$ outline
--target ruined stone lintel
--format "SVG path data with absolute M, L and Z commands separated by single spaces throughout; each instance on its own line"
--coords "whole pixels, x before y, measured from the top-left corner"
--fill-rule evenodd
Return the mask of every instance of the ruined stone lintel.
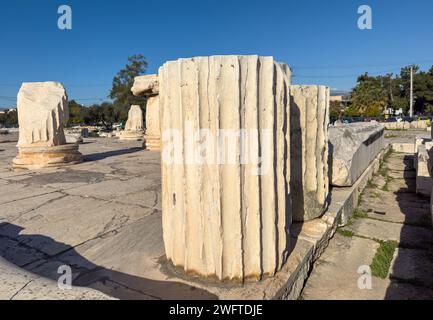
M 187 273 L 229 281 L 259 280 L 267 275 L 272 276 L 283 266 L 287 258 L 289 247 L 289 228 L 291 221 L 290 167 L 288 157 L 290 153 L 289 134 L 289 79 L 281 67 L 272 57 L 238 56 L 233 55 L 190 58 L 167 62 L 159 70 L 160 100 L 162 133 L 171 128 L 181 133 L 175 143 L 165 137 L 162 141 L 162 150 L 174 149 L 174 154 L 180 156 L 181 163 L 170 163 L 162 156 L 162 183 L 163 235 L 167 259 Z M 205 129 L 209 134 L 206 141 L 211 145 L 217 145 L 218 134 L 222 129 L 238 133 L 243 129 L 259 133 L 250 137 L 252 158 L 242 164 L 236 161 L 222 163 L 217 160 L 227 148 L 213 149 L 214 155 L 204 162 L 185 163 L 205 142 L 195 138 L 185 128 L 189 126 L 195 132 Z M 243 150 L 239 141 L 235 139 L 233 144 L 234 158 L 239 159 Z M 258 170 L 259 165 L 255 160 L 262 155 L 262 170 Z
M 155 73 L 151 75 L 147 75 L 135 77 L 133 86 L 131 89 L 132 93 L 136 96 L 142 95 L 147 97 L 151 96 L 155 96 L 159 94 L 159 84 L 158 77 Z
M 350 124 L 342 124 L 329 127 L 330 151 L 331 179 L 332 186 L 345 187 L 352 186 L 378 154 L 385 147 L 384 134 L 384 127 L 378 123 L 354 123 Z
M 291 116 L 290 121 L 291 143 L 291 184 L 293 209 L 292 207 L 293 220 L 299 222 L 310 220 L 320 217 L 324 212 L 327 206 L 329 199 L 328 154 L 329 99 L 330 93 L 328 87 L 320 86 L 304 86 L 294 85 L 290 87 L 291 103 Z
M 82 156 L 78 149 L 78 144 L 67 144 L 64 130 L 69 118 L 68 98 L 65 90 L 62 84 L 55 82 L 39 82 L 35 83 L 23 83 L 20 89 L 17 101 L 19 128 L 18 154 L 12 164 L 13 168 L 32 169 L 37 169 L 47 167 L 58 167 L 78 163 L 82 161 Z
M 128 119 L 125 126 L 125 130 L 119 135 L 119 139 L 122 140 L 143 141 L 144 137 L 144 133 L 143 114 L 140 105 L 132 105 L 128 113 Z

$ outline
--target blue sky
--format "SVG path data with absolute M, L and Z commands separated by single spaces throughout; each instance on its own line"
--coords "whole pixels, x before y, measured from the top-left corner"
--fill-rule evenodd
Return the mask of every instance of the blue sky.
M 154 73 L 164 61 L 191 56 L 223 54 L 249 54 L 270 55 L 290 65 L 294 71 L 294 83 L 329 85 L 332 89 L 348 90 L 356 83 L 356 76 L 366 71 L 375 74 L 398 72 L 401 66 L 416 62 L 423 68 L 429 68 L 433 63 L 433 0 L 368 0 L 358 1 L 352 0 L 254 1 L 198 0 L 168 1 L 130 0 L 114 1 L 92 0 L 61 1 L 47 0 L 0 1 L 0 107 L 12 106 L 21 82 L 54 80 L 64 83 L 71 99 L 77 99 L 86 105 L 107 98 L 113 77 L 126 62 L 128 56 L 139 53 L 145 55 L 149 63 L 148 73 Z M 57 28 L 57 8 L 63 4 L 71 5 L 73 12 L 73 30 L 62 31 Z M 373 11 L 373 30 L 361 30 L 357 28 L 358 7 L 363 4 L 369 4 Z

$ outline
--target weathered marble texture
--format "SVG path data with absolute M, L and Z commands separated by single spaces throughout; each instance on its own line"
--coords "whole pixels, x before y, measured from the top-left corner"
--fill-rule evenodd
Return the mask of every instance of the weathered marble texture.
M 330 155 L 331 184 L 334 186 L 343 187 L 352 186 L 370 164 L 384 147 L 385 143 L 384 138 L 384 129 L 382 125 L 375 123 L 353 123 L 334 126 L 329 127 Z
M 160 106 L 159 99 L 160 101 L 159 95 L 155 96 L 148 97 L 146 108 L 146 126 L 145 143 L 145 147 L 147 150 L 151 150 L 155 151 L 160 150 L 161 142 L 160 114 Z
M 292 71 L 290 67 L 285 63 L 284 62 L 280 62 L 279 64 L 283 72 L 287 77 L 286 80 L 289 85 L 293 84 L 292 83 Z
M 414 121 L 410 123 L 410 127 L 414 129 L 426 129 L 427 127 L 427 120 L 417 120 L 419 121 Z
M 416 193 L 425 196 L 430 196 L 432 191 L 433 185 L 433 181 L 431 175 L 431 170 L 429 170 L 429 164 L 431 160 L 429 158 L 429 153 L 427 149 L 425 144 L 422 144 L 417 147 L 417 152 L 415 155 L 416 181 Z
M 314 219 L 322 215 L 326 208 L 329 192 L 328 163 L 328 135 L 329 113 L 329 88 L 322 86 L 290 86 L 291 104 L 291 117 L 290 121 L 291 143 L 291 179 L 290 179 L 293 202 L 292 211 L 294 221 L 304 221 Z
M 83 138 L 81 134 L 77 133 L 65 133 L 66 141 L 69 145 L 69 143 L 75 144 L 79 144 L 83 143 Z
M 64 130 L 69 118 L 68 98 L 65 90 L 62 84 L 55 82 L 38 82 L 36 83 L 23 83 L 19 92 L 17 102 L 19 129 L 18 154 L 14 159 L 12 163 L 13 168 L 18 169 L 38 169 L 48 167 L 58 167 L 78 163 L 82 161 L 82 156 L 78 151 L 78 144 L 67 144 Z
M 187 273 L 224 280 L 259 279 L 266 275 L 274 275 L 286 261 L 289 245 L 288 231 L 291 221 L 290 167 L 288 163 L 290 151 L 289 134 L 290 113 L 288 77 L 272 57 L 244 56 L 213 56 L 178 60 L 165 63 L 159 70 L 159 75 L 162 141 L 162 166 L 163 234 L 167 259 Z M 218 134 L 223 129 L 239 133 L 242 128 L 259 134 L 250 134 L 250 154 L 255 161 L 261 155 L 261 166 L 251 159 L 242 164 L 239 160 L 244 153 L 238 136 L 232 146 L 234 161 L 222 163 L 218 160 L 228 149 L 227 145 L 218 144 Z M 196 162 L 188 163 L 199 144 L 200 139 L 194 139 L 186 129 L 189 125 L 194 133 L 200 129 L 207 129 L 209 134 L 205 143 L 213 147 L 214 154 L 206 153 L 208 161 L 201 163 Z M 181 162 L 170 163 L 166 157 L 172 150 Z M 173 138 L 166 131 L 176 129 L 180 134 Z
M 55 82 L 38 82 L 34 83 L 23 83 L 18 94 L 17 102 L 18 112 L 18 119 L 20 127 L 19 136 L 18 147 L 41 146 L 55 146 L 67 144 L 64 133 L 64 127 L 67 123 L 69 118 L 68 98 L 65 90 L 62 84 Z
M 144 146 L 147 150 L 156 151 L 160 150 L 161 140 L 160 118 L 159 97 L 159 83 L 157 74 L 141 76 L 134 78 L 134 84 L 131 90 L 135 96 L 143 95 L 147 97 L 146 114 L 146 134 L 144 140 Z
M 143 118 L 143 114 L 140 106 L 138 105 L 132 105 L 128 113 L 128 119 L 125 126 L 125 131 L 143 131 L 144 129 Z
M 144 139 L 144 128 L 143 113 L 141 107 L 138 105 L 132 105 L 128 113 L 128 119 L 125 126 L 125 130 L 119 134 L 119 140 L 129 140 L 138 141 Z
M 147 75 L 135 77 L 133 86 L 131 90 L 134 95 L 137 96 L 142 95 L 140 94 L 147 95 L 157 95 L 159 92 L 159 87 L 158 76 L 154 74 L 150 75 Z
M 399 130 L 420 129 L 426 129 L 427 127 L 427 121 L 425 120 L 416 120 L 418 121 L 407 122 L 409 121 L 393 122 L 386 122 L 383 124 L 387 130 Z

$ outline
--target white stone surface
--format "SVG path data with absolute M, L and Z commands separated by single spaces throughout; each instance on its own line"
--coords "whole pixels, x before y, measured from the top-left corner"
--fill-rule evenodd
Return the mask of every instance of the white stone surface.
M 433 186 L 433 182 L 432 178 L 430 174 L 429 165 L 429 155 L 426 148 L 426 144 L 422 144 L 417 146 L 417 152 L 415 155 L 415 168 L 417 173 L 416 180 L 416 193 L 429 197 L 431 196 L 431 191 Z
M 83 143 L 83 136 L 82 138 L 81 134 L 72 133 L 69 133 L 65 134 L 66 139 L 66 143 L 78 144 Z
M 397 143 L 392 143 L 392 149 L 396 152 L 403 153 L 414 154 L 415 152 L 414 144 L 412 143 L 401 143 L 395 142 Z
M 293 221 L 299 221 L 310 220 L 319 217 L 325 210 L 329 193 L 328 160 L 328 135 L 329 113 L 329 88 L 322 86 L 290 86 L 291 104 L 291 117 L 290 121 L 291 143 L 291 186 L 293 201 Z
M 288 231 L 290 224 L 290 168 L 287 162 L 290 151 L 288 124 L 290 119 L 288 77 L 272 57 L 244 56 L 213 56 L 178 60 L 165 63 L 159 70 L 161 121 L 161 131 L 176 129 L 180 134 L 173 145 L 169 137 L 162 138 L 162 165 L 163 233 L 167 259 L 187 273 L 224 280 L 258 279 L 266 275 L 274 275 L 286 261 L 289 245 Z M 188 124 L 195 133 L 200 129 L 208 129 L 209 135 L 206 142 L 216 147 L 218 134 L 223 129 L 239 134 L 241 128 L 261 133 L 251 137 L 250 152 L 254 157 L 240 165 L 241 144 L 238 137 L 230 144 L 211 149 L 215 154 L 206 153 L 209 157 L 205 163 L 187 162 L 194 155 L 199 143 L 187 129 Z M 173 146 L 175 155 L 180 156 L 180 162 L 170 163 L 164 158 Z M 262 174 L 258 175 L 256 158 L 262 154 Z M 227 158 L 228 145 L 234 148 Z M 222 154 L 226 155 L 224 164 L 219 159 Z M 234 161 L 228 160 L 234 155 Z
M 154 96 L 148 97 L 146 108 L 146 124 L 145 145 L 146 150 L 160 150 L 161 141 L 160 114 L 160 104 L 159 100 L 160 100 L 159 96 Z
M 138 105 L 132 105 L 128 113 L 128 119 L 125 126 L 125 131 L 143 131 L 144 127 L 143 122 L 143 114 L 140 106 Z
M 331 174 L 331 183 L 333 186 L 344 187 L 351 186 L 359 177 L 384 147 L 384 129 L 381 125 L 373 123 L 354 123 L 350 124 L 343 124 L 335 126 L 331 126 L 329 129 L 330 153 L 330 166 L 332 163 Z
M 125 126 L 125 130 L 119 135 L 120 140 L 144 140 L 144 128 L 143 113 L 141 107 L 138 105 L 132 105 L 129 111 L 128 115 L 128 119 Z M 114 133 L 111 134 L 115 135 Z
M 39 169 L 47 167 L 59 167 L 72 164 L 80 163 L 82 160 L 82 156 L 78 151 L 78 146 L 75 144 L 67 144 L 64 130 L 69 118 L 68 98 L 65 90 L 62 84 L 55 82 L 38 82 L 34 83 L 23 83 L 19 92 L 17 102 L 19 129 L 18 154 L 12 162 L 13 169 Z
M 87 288 L 73 287 L 69 289 L 60 289 L 56 281 L 44 278 L 20 268 L 10 263 L 1 257 L 0 258 L 0 300 L 114 300 L 112 297 L 95 290 Z
M 131 90 L 134 95 L 137 96 L 142 94 L 147 95 L 157 95 L 159 92 L 159 87 L 158 76 L 154 74 L 150 75 L 139 76 L 134 78 L 134 84 Z
M 69 116 L 68 101 L 66 92 L 62 84 L 55 82 L 39 82 L 35 83 L 23 83 L 19 92 L 17 100 L 18 114 L 18 118 L 20 129 L 18 147 L 41 146 L 55 146 L 62 145 L 66 143 L 65 135 L 63 130 L 68 121 Z
M 147 97 L 146 114 L 146 132 L 144 145 L 147 150 L 156 151 L 160 150 L 161 142 L 160 116 L 159 97 L 159 83 L 158 76 L 154 74 L 154 75 L 139 76 L 134 79 L 134 84 L 131 90 L 135 96 L 142 95 Z

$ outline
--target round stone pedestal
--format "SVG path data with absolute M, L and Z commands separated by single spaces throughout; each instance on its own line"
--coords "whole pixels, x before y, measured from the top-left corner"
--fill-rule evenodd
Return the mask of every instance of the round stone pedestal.
M 144 132 L 142 131 L 124 131 L 120 133 L 119 138 L 121 140 L 137 141 L 141 141 L 144 140 Z
M 145 135 L 144 138 L 144 143 L 143 145 L 146 150 L 153 151 L 160 151 L 161 147 L 161 143 L 160 138 L 159 136 L 153 136 Z
M 82 163 L 82 154 L 78 151 L 79 145 L 77 144 L 67 144 L 65 145 L 46 147 L 18 147 L 18 155 L 12 160 L 12 167 L 15 169 L 30 169 L 28 170 L 50 167 L 60 167 L 73 164 Z

